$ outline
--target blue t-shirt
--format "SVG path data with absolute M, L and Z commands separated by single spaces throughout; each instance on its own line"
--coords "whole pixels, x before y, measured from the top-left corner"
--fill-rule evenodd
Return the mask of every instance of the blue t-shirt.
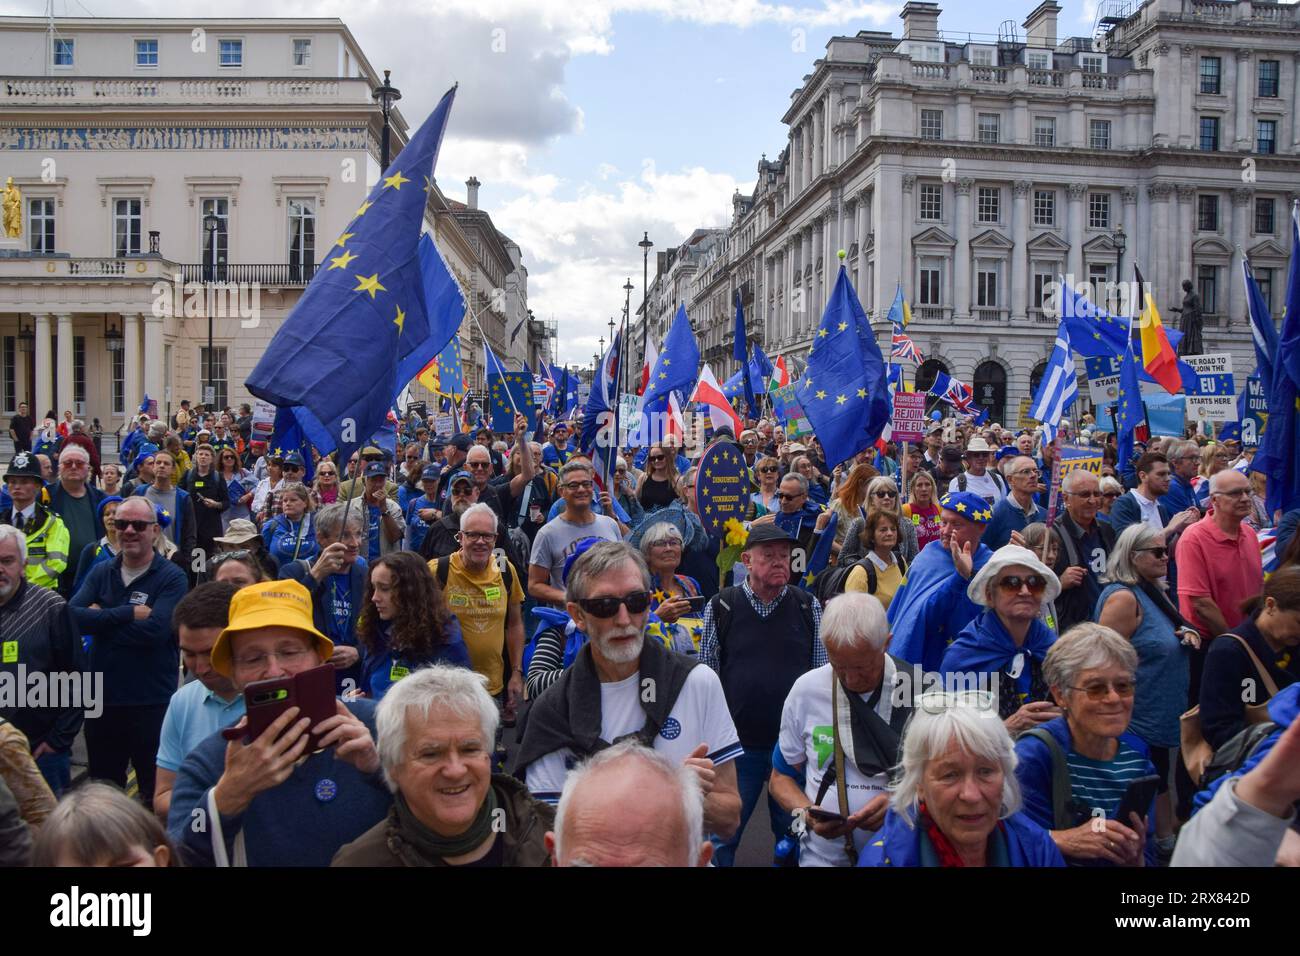
M 369 525 L 367 558 L 372 561 L 377 559 L 381 553 L 381 546 L 380 537 L 382 525 L 383 512 L 379 506 L 368 505 L 369 518 L 368 527 Z
M 372 700 L 378 702 L 396 682 L 419 668 L 439 663 L 470 669 L 471 663 L 458 620 L 453 616 L 449 617 L 447 640 L 442 644 L 435 647 L 427 658 L 417 659 L 405 654 L 394 655 L 388 644 L 388 627 L 381 622 L 380 639 L 384 646 L 381 652 L 365 655 L 361 685 Z
M 185 685 L 176 692 L 169 703 L 162 726 L 156 763 L 159 767 L 174 772 L 178 770 L 185 757 L 207 737 L 237 722 L 245 713 L 246 705 L 244 695 L 240 692 L 230 702 L 224 701 L 197 679 Z
M 557 449 L 553 443 L 549 442 L 543 446 L 542 454 L 543 464 L 551 466 L 564 466 L 573 453 L 571 445 L 567 443 L 562 449 Z

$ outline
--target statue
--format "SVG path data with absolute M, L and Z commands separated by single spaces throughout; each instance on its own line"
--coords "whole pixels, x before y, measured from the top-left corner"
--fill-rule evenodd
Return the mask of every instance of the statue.
M 3 221 L 4 233 L 7 238 L 20 238 L 22 230 L 22 197 L 20 191 L 14 186 L 12 177 L 7 177 L 2 195 Z
M 1179 356 L 1205 354 L 1202 339 L 1202 307 L 1200 297 L 1194 290 L 1193 283 L 1188 279 L 1184 279 L 1182 283 L 1184 294 L 1181 307 L 1174 306 L 1171 310 L 1181 314 L 1179 329 L 1184 335 L 1176 351 Z

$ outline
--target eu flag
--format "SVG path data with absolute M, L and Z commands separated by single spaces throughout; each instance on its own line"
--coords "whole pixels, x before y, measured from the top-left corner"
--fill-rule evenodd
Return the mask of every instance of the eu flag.
M 304 473 L 303 482 L 309 484 L 314 480 L 315 465 L 311 442 L 295 416 L 293 409 L 286 407 L 276 409 L 272 433 L 267 447 L 278 455 L 292 450 L 300 454 L 304 463 Z
M 734 293 L 735 311 L 735 321 L 733 351 L 733 356 L 740 365 L 747 411 L 748 416 L 757 416 L 757 405 L 750 367 L 744 317 L 739 290 Z
M 1268 392 L 1268 416 L 1260 448 L 1251 464 L 1251 470 L 1262 472 L 1267 476 L 1266 505 L 1271 518 L 1277 511 L 1288 511 L 1300 505 L 1300 424 L 1300 356 L 1293 354 L 1300 349 L 1300 203 L 1293 210 L 1293 243 L 1284 311 L 1278 350 L 1274 357 L 1272 389 Z
M 515 409 L 529 419 L 529 429 L 536 429 L 534 410 L 534 394 L 531 371 L 505 371 L 489 372 L 487 376 L 489 397 L 488 408 L 492 431 L 513 434 Z
M 418 380 L 428 389 L 436 394 L 448 397 L 454 401 L 457 397 L 465 393 L 464 374 L 460 359 L 458 339 L 453 337 L 443 350 L 419 373 Z
M 1139 380 L 1141 364 L 1131 341 L 1121 361 L 1117 416 L 1118 432 L 1118 461 L 1120 474 L 1128 472 L 1134 449 L 1134 433 L 1137 427 L 1146 421 Z
M 425 233 L 419 241 L 419 257 L 430 335 L 420 346 L 406 355 L 399 364 L 397 374 L 397 386 L 399 391 L 424 371 L 449 345 L 455 337 L 465 314 L 466 304 L 460 289 L 429 234 Z M 462 377 L 458 374 L 455 380 L 458 384 Z
M 1086 357 L 1122 357 L 1128 347 L 1128 335 L 1129 319 L 1112 315 L 1072 289 L 1061 279 L 1061 321 L 1068 333 L 1073 351 Z M 1185 391 L 1191 394 L 1198 386 L 1199 380 L 1194 370 L 1179 358 L 1177 368 Z M 1175 330 L 1164 330 L 1170 345 L 1176 348 L 1183 334 Z M 1155 383 L 1155 379 L 1143 368 L 1140 374 L 1140 381 Z M 1141 363 L 1141 348 L 1138 356 Z
M 891 408 L 885 361 L 845 269 L 842 264 L 813 343 L 804 376 L 796 387 L 796 394 L 822 446 L 827 464 L 832 466 L 850 459 L 859 451 L 874 444 L 890 420 Z
M 675 318 L 651 371 L 642 400 L 644 417 L 642 424 L 649 429 L 640 433 L 658 438 L 662 430 L 653 427 L 654 416 L 669 414 L 669 393 L 678 392 L 678 402 L 685 407 L 688 397 L 693 390 L 701 363 L 699 349 L 684 306 L 680 304 Z
M 333 447 L 354 448 L 383 424 L 398 389 L 398 362 L 427 342 L 431 333 L 419 253 L 423 221 L 437 157 L 455 93 L 453 87 L 381 177 L 332 247 L 298 302 L 273 339 L 246 382 L 251 393 L 278 406 L 301 406 L 322 425 Z

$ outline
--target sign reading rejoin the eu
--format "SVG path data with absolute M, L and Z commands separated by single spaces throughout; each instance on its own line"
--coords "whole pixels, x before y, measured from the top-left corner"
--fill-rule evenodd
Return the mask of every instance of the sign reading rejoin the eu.
M 750 497 L 750 481 L 743 457 L 736 446 L 726 441 L 718 441 L 707 448 L 699 460 L 697 468 L 696 489 L 697 510 L 706 531 L 712 538 L 721 538 L 726 535 L 725 522 L 731 518 L 743 520 Z
M 1242 442 L 1244 447 L 1258 447 L 1261 441 L 1263 432 L 1268 416 L 1268 403 L 1261 379 L 1257 374 L 1247 377 L 1245 410 L 1241 420 Z
M 924 437 L 926 393 L 916 392 L 896 392 L 893 399 L 892 440 L 899 442 L 921 442 Z

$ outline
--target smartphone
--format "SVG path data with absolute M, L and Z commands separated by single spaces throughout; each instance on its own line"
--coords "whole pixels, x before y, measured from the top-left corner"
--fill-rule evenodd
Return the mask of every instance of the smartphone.
M 815 806 L 809 806 L 806 811 L 808 816 L 819 822 L 828 823 L 842 823 L 846 822 L 846 818 L 841 814 L 831 812 Z
M 244 690 L 248 723 L 242 728 L 226 728 L 222 733 L 226 740 L 244 739 L 250 741 L 258 737 L 289 708 L 295 706 L 300 708 L 299 717 L 309 717 L 312 727 L 336 714 L 335 680 L 336 668 L 328 663 L 294 675 L 251 683 Z M 321 749 L 318 735 L 312 734 L 308 746 L 308 752 L 315 752 Z
M 1160 778 L 1155 774 L 1139 777 L 1130 782 L 1120 804 L 1116 819 L 1126 826 L 1131 826 L 1130 813 L 1135 812 L 1141 818 L 1145 818 L 1149 813 L 1152 801 L 1156 794 Z
M 702 594 L 697 596 L 687 596 L 684 598 L 688 603 L 691 609 L 695 611 L 702 612 L 708 602 L 708 598 Z

